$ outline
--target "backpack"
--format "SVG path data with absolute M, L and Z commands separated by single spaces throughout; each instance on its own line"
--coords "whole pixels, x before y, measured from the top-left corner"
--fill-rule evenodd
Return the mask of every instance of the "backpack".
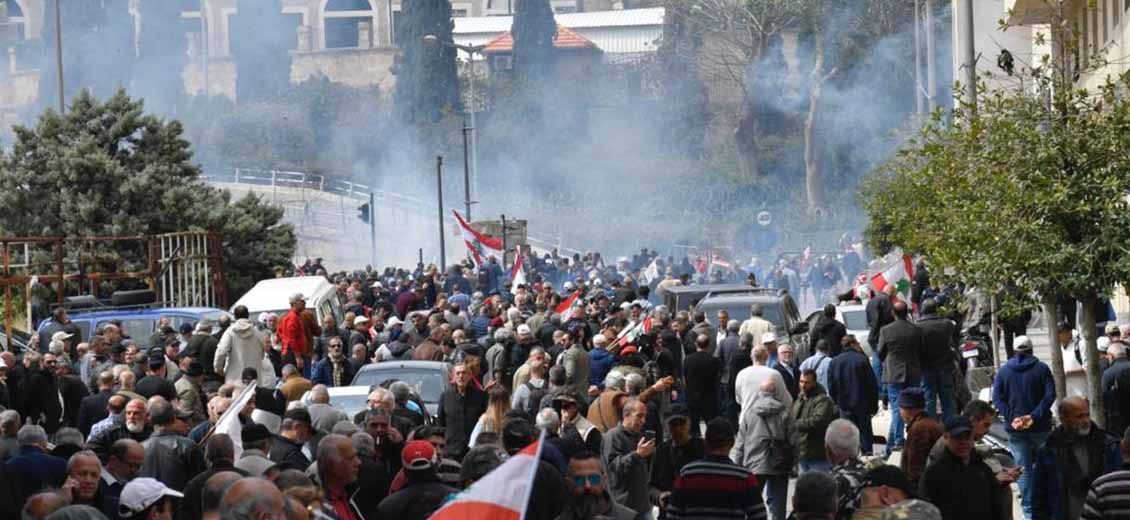
M 526 403 L 526 408 L 524 411 L 531 416 L 536 416 L 539 411 L 540 413 L 540 403 L 549 392 L 548 386 L 548 382 L 543 383 L 542 387 L 538 387 L 532 384 L 532 382 L 527 382 L 523 385 L 529 390 L 529 397 Z

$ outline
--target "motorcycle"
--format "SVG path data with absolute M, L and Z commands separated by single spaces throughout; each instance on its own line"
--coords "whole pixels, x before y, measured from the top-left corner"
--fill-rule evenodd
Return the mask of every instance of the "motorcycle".
M 989 335 L 980 331 L 976 327 L 971 327 L 963 332 L 958 345 L 959 354 L 961 358 L 960 366 L 964 376 L 964 383 L 972 395 L 978 395 L 982 389 L 991 386 L 994 368 L 991 339 Z

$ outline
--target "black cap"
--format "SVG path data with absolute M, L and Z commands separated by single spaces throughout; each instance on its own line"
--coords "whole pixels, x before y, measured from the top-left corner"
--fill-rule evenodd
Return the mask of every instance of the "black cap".
M 166 326 L 161 327 L 161 334 L 163 335 L 167 335 L 174 334 L 177 332 L 170 326 Z
M 910 387 L 902 390 L 899 395 L 897 404 L 899 408 L 914 409 L 921 409 L 925 408 L 925 394 L 922 388 L 918 387 Z
M 150 353 L 148 360 L 148 364 L 149 368 L 154 369 L 160 368 L 165 365 L 165 359 L 163 354 L 158 354 Z
M 254 423 L 244 427 L 241 431 L 241 441 L 245 444 L 253 443 L 272 438 L 272 435 L 266 426 L 258 423 Z
M 956 415 L 945 421 L 945 434 L 952 436 L 958 436 L 963 435 L 972 431 L 972 425 L 970 419 L 962 415 Z
M 873 468 L 867 471 L 864 475 L 862 483 L 862 487 L 871 487 L 886 486 L 900 490 L 912 497 L 915 496 L 915 491 L 904 472 L 895 466 L 885 464 Z
M 185 322 L 181 324 L 178 331 L 182 334 L 189 334 L 193 332 L 193 324 Z
M 241 376 L 242 381 L 250 381 L 258 379 L 258 370 L 253 367 L 245 367 L 242 371 Z
M 284 418 L 305 423 L 310 426 L 312 426 L 312 419 L 308 411 L 302 408 L 295 408 L 285 412 Z
M 684 404 L 680 403 L 676 403 L 671 405 L 671 406 L 665 417 L 665 422 L 669 423 L 672 421 L 677 419 L 688 420 L 690 416 L 688 407 Z

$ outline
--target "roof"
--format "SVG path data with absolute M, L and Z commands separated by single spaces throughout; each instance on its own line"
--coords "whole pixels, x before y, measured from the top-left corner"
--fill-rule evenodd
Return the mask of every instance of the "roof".
M 554 46 L 556 49 L 575 50 L 583 50 L 588 49 L 595 50 L 599 50 L 592 42 L 568 28 L 558 24 L 556 33 L 554 37 Z M 484 49 L 485 53 L 502 53 L 513 52 L 514 44 L 513 36 L 511 32 L 507 32 L 488 43 Z
M 323 291 L 334 288 L 324 277 L 318 276 L 279 278 L 263 280 L 255 284 L 255 286 L 240 298 L 233 306 L 245 305 L 250 313 L 283 309 L 288 307 L 288 297 L 294 293 L 301 293 L 308 298 L 319 294 Z
M 660 8 L 556 14 L 555 19 L 559 26 L 566 27 L 589 41 L 607 54 L 622 54 L 654 52 L 662 35 L 665 9 Z M 513 17 L 507 16 L 454 18 L 453 39 L 461 45 L 485 45 L 510 31 Z

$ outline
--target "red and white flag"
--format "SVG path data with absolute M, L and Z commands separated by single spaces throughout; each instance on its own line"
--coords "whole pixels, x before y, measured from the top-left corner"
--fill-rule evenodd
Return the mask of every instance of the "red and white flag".
M 511 294 L 517 294 L 519 285 L 527 285 L 527 280 L 525 275 L 522 255 L 520 246 L 516 247 L 515 261 L 510 274 L 511 286 Z
M 903 253 L 901 257 L 871 278 L 871 284 L 876 292 L 883 292 L 887 286 L 893 286 L 895 290 L 894 298 L 910 304 L 910 295 L 912 282 L 914 278 L 914 265 L 911 256 Z
M 573 313 L 573 308 L 579 299 L 580 291 L 575 291 L 573 294 L 564 300 L 555 308 L 555 312 L 561 316 L 560 321 L 563 324 L 569 320 Z
M 543 429 L 540 439 L 512 456 L 508 460 L 457 495 L 429 517 L 429 520 L 464 520 L 469 519 L 520 520 L 524 519 L 528 502 L 532 491 L 545 434 Z
M 465 244 L 475 261 L 477 265 L 483 265 L 484 258 L 493 255 L 501 258 L 503 248 L 501 239 L 477 231 L 468 224 L 456 210 L 452 211 L 460 227 L 462 237 Z
M 617 337 L 619 346 L 622 347 L 632 344 L 642 335 L 650 332 L 652 328 L 652 317 L 649 316 L 644 319 L 629 326 L 622 330 Z

